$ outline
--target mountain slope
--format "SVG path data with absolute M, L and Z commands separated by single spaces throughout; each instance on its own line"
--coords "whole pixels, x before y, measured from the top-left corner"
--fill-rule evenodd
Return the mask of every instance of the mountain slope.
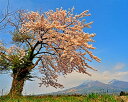
M 118 93 L 118 94 L 122 91 L 128 91 L 128 82 L 121 81 L 117 80 L 113 80 L 111 81 L 107 84 L 103 83 L 99 81 L 93 81 L 91 80 L 89 81 L 90 80 L 86 81 L 78 86 L 68 89 L 61 91 L 59 91 L 52 94 L 81 94 L 96 93 L 102 93 L 100 94 L 108 93 L 106 94 Z
M 124 89 L 128 89 L 128 82 L 117 80 L 113 79 L 115 80 L 110 81 L 109 84 L 109 85 L 118 87 Z

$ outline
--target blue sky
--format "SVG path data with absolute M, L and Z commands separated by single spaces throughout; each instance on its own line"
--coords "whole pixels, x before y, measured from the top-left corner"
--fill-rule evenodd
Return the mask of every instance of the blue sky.
M 97 34 L 95 38 L 96 42 L 94 45 L 97 49 L 93 53 L 103 60 L 102 61 L 101 63 L 94 62 L 90 64 L 97 69 L 99 70 L 97 72 L 91 71 L 89 72 L 92 73 L 92 77 L 88 77 L 87 75 L 82 75 L 77 73 L 73 73 L 65 77 L 68 77 L 66 78 L 60 77 L 59 81 L 66 86 L 64 87 L 67 88 L 78 85 L 83 82 L 87 79 L 92 80 L 99 80 L 105 82 L 110 81 L 108 80 L 116 79 L 128 81 L 127 77 L 128 75 L 128 19 L 127 21 L 128 15 L 128 0 L 10 0 L 10 11 L 14 11 L 20 9 L 26 9 L 29 11 L 33 10 L 34 11 L 40 10 L 41 8 L 44 12 L 45 11 L 53 9 L 62 7 L 67 10 L 69 8 L 75 7 L 75 12 L 73 13 L 78 14 L 85 10 L 89 10 L 92 15 L 91 17 L 87 17 L 87 21 L 90 22 L 90 21 L 94 21 L 94 22 L 91 29 L 85 29 L 85 32 L 93 33 Z M 46 87 L 39 88 L 38 85 L 38 80 L 37 80 L 33 82 L 26 82 L 24 90 L 24 93 L 31 94 L 41 93 L 45 93 L 58 90 L 60 89 L 48 88 L 44 88 Z M 6 90 L 8 90 L 11 83 L 11 78 L 6 77 L 9 75 L 0 75 L 0 89 L 2 88 Z M 7 4 L 7 0 L 0 0 L 0 10 L 4 10 L 5 9 Z M 0 34 L 0 39 L 9 39 L 9 37 L 6 31 L 1 31 Z

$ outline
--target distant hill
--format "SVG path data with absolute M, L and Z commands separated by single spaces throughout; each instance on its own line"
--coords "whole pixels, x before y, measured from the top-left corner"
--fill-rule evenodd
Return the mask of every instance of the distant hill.
M 68 89 L 61 91 L 51 93 L 54 94 L 85 94 L 92 93 L 96 93 L 105 94 L 103 93 L 112 94 L 118 94 L 122 91 L 128 91 L 128 82 L 116 80 L 111 80 L 113 81 L 108 82 L 108 84 L 102 83 L 104 82 L 96 81 L 88 80 L 78 86 Z

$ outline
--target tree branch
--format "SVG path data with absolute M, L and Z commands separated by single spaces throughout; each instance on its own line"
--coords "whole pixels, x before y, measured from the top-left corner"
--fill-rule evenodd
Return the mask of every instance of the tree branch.
M 42 57 L 39 57 L 37 61 L 35 62 L 36 63 L 27 69 L 29 70 L 33 69 L 37 64 L 38 66 L 38 64 Z
M 36 55 L 46 53 L 52 55 L 57 55 L 55 53 L 45 52 L 40 52 L 33 55 L 36 56 Z
M 26 39 L 26 41 L 30 47 L 32 51 L 33 48 L 29 41 Z
M 31 50 L 30 55 L 30 60 L 32 60 L 34 56 L 33 57 L 35 49 L 40 43 L 38 40 L 37 42 Z

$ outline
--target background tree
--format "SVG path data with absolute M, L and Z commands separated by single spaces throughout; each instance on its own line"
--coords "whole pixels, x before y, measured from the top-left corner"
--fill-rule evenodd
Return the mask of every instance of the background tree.
M 84 32 L 83 28 L 87 27 L 90 28 L 90 24 L 94 23 L 92 22 L 88 23 L 81 19 L 86 16 L 90 16 L 90 14 L 88 14 L 88 10 L 85 11 L 78 15 L 73 15 L 73 9 L 72 9 L 68 11 L 61 9 L 56 9 L 56 11 L 51 10 L 42 14 L 40 14 L 37 12 L 18 12 L 18 18 L 19 18 L 17 22 L 14 22 L 10 21 L 10 24 L 15 27 L 14 31 L 12 34 L 12 40 L 15 42 L 13 46 L 9 47 L 9 48 L 4 46 L 3 43 L 0 43 L 0 62 L 1 68 L 8 70 L 11 70 L 13 79 L 11 90 L 10 89 L 9 95 L 21 95 L 22 93 L 24 82 L 32 77 L 30 72 L 34 70 L 32 69 L 37 69 L 43 75 L 40 79 L 41 81 L 40 85 L 44 84 L 44 85 L 48 86 L 59 87 L 60 88 L 64 86 L 58 83 L 57 82 L 58 75 L 65 75 L 74 71 L 81 73 L 91 75 L 85 70 L 88 68 L 95 70 L 95 69 L 88 65 L 86 61 L 90 61 L 90 62 L 94 59 L 99 62 L 101 62 L 99 58 L 93 55 L 90 49 L 95 49 L 90 42 L 94 42 L 95 41 L 91 38 L 95 36 L 95 34 L 91 34 Z
M 0 10 L 0 30 L 4 29 L 6 26 L 8 22 L 8 20 L 10 16 L 12 13 L 13 12 L 9 12 L 9 0 L 8 0 L 6 10 L 5 8 L 4 13 L 2 12 L 3 10 Z

